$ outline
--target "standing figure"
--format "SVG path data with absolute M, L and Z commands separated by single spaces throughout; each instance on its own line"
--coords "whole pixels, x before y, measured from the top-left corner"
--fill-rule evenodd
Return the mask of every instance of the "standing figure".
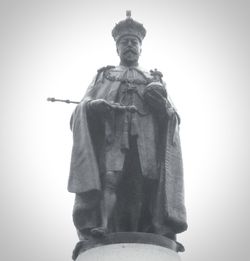
M 183 176 L 181 151 L 178 131 L 180 120 L 179 116 L 170 102 L 161 73 L 155 69 L 148 72 L 139 67 L 138 62 L 141 52 L 142 41 L 146 34 L 145 27 L 131 18 L 131 13 L 127 12 L 126 19 L 116 24 L 112 32 L 120 62 L 118 66 L 107 66 L 99 69 L 93 81 L 88 88 L 84 97 L 73 113 L 71 120 L 71 127 L 73 134 L 73 145 L 68 190 L 76 194 L 73 212 L 73 220 L 79 236 L 80 240 L 87 240 L 94 237 L 101 237 L 110 232 L 143 232 L 159 234 L 175 240 L 177 234 L 187 229 L 183 190 Z

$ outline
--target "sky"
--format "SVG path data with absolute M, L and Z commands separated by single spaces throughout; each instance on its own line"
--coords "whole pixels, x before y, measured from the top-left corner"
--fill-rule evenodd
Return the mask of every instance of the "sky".
M 132 10 L 132 17 L 143 24 L 148 32 L 143 42 L 140 65 L 148 70 L 156 68 L 162 72 L 170 95 L 182 119 L 180 129 L 184 164 L 186 205 L 187 209 L 189 229 L 177 237 L 187 250 L 180 254 L 182 261 L 191 261 L 250 260 L 250 210 L 249 206 L 250 194 L 250 157 L 250 119 L 249 115 L 250 45 L 249 27 L 250 21 L 250 2 L 242 0 L 221 0 L 131 1 L 64 0 L 60 1 L 2 0 L 0 4 L 0 72 L 1 155 L 0 224 L 0 259 L 5 261 L 24 260 L 50 261 L 54 260 L 71 261 L 71 253 L 78 239 L 72 221 L 72 211 L 74 195 L 67 191 L 67 187 L 72 141 L 72 134 L 69 127 L 70 116 L 75 106 L 70 104 L 46 102 L 47 96 L 78 101 L 83 97 L 86 88 L 100 67 L 119 64 L 111 31 L 115 24 L 125 18 L 125 10 Z

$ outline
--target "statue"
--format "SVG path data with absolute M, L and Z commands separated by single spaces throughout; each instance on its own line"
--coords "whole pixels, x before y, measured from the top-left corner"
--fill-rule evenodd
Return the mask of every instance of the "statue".
M 119 66 L 107 66 L 99 69 L 93 81 L 88 88 L 85 95 L 74 111 L 71 120 L 71 127 L 73 134 L 73 143 L 68 190 L 76 195 L 73 213 L 73 220 L 80 240 L 102 237 L 111 232 L 142 232 L 159 234 L 176 241 L 176 234 L 187 230 L 186 213 L 184 204 L 182 159 L 178 129 L 179 131 L 180 118 L 170 101 L 161 73 L 155 69 L 148 72 L 139 67 L 138 62 L 141 51 L 142 41 L 146 34 L 145 27 L 131 18 L 131 14 L 128 10 L 126 19 L 116 24 L 112 32 L 120 60 Z

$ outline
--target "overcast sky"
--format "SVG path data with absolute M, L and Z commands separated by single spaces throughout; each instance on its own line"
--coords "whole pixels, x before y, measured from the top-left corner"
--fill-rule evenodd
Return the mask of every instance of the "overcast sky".
M 81 100 L 86 88 L 100 67 L 107 65 L 117 65 L 119 61 L 111 34 L 111 30 L 117 22 L 125 18 L 126 9 L 132 10 L 132 17 L 143 23 L 147 31 L 143 46 L 140 65 L 148 70 L 156 68 L 162 72 L 169 92 L 182 118 L 181 129 L 185 177 L 186 203 L 188 215 L 189 230 L 178 237 L 179 241 L 185 245 L 186 252 L 181 254 L 182 261 L 194 261 L 249 260 L 250 234 L 250 207 L 250 181 L 250 119 L 249 115 L 250 42 L 249 32 L 250 16 L 250 2 L 241 0 L 180 1 L 138 1 L 132 0 L 122 1 L 70 0 L 60 1 L 2 0 L 0 4 L 0 63 L 1 163 L 1 179 L 0 200 L 1 204 L 0 227 L 0 259 L 6 261 L 18 260 L 23 261 L 69 261 L 77 239 L 71 216 L 74 196 L 67 192 L 67 186 L 72 140 L 68 122 L 75 105 L 49 103 L 45 100 L 50 96 L 64 99 Z

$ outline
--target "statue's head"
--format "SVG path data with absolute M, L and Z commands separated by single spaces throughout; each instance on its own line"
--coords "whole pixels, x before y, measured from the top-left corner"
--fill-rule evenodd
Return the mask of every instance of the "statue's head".
M 131 12 L 127 10 L 127 17 L 125 20 L 121 21 L 114 27 L 112 31 L 112 35 L 114 39 L 116 42 L 117 52 L 120 58 L 121 62 L 121 64 L 129 66 L 135 65 L 139 62 L 138 61 L 141 51 L 141 47 L 142 41 L 146 35 L 146 31 L 142 24 L 139 23 L 131 18 Z

